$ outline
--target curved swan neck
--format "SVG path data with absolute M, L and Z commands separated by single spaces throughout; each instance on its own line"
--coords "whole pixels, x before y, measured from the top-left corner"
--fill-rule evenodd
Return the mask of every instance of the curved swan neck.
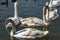
M 13 36 L 14 35 L 13 30 L 11 30 L 10 35 L 11 36 Z
M 10 36 L 13 36 L 16 31 L 16 29 L 14 25 L 12 24 L 14 23 L 9 23 L 9 26 L 13 27 L 12 28 L 10 32 Z
M 43 7 L 43 21 L 45 22 L 46 21 L 45 18 L 45 7 Z
M 49 10 L 47 8 L 46 12 L 47 16 L 46 14 L 46 20 L 49 21 Z
M 18 3 L 16 1 L 14 4 L 14 17 L 17 18 L 18 16 L 17 7 Z
M 16 30 L 13 26 L 12 29 L 10 33 L 11 37 L 12 36 L 15 34 Z
M 43 9 L 43 21 L 46 22 L 47 21 L 48 18 L 49 20 L 49 7 L 48 6 L 44 6 Z M 47 15 L 47 20 L 46 18 L 46 13 Z

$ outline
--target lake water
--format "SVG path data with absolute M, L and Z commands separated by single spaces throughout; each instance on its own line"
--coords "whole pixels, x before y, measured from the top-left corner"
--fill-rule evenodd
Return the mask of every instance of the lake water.
M 25 2 L 25 0 L 22 1 L 22 0 L 18 0 L 19 4 L 18 12 L 20 17 L 23 17 L 24 18 L 24 17 L 38 17 L 38 18 L 42 18 L 42 9 L 46 2 L 50 0 L 38 0 L 35 2 L 32 0 L 32 1 Z M 5 21 L 8 17 L 13 17 L 14 16 L 13 13 L 14 13 L 13 3 L 9 0 L 9 5 L 8 8 L 6 8 L 6 5 L 0 5 L 0 40 L 10 40 L 9 34 L 7 32 L 5 28 Z M 42 40 L 42 39 L 45 39 L 45 40 L 60 40 L 60 18 L 58 18 L 57 20 L 53 21 L 53 23 L 51 23 L 51 25 L 49 26 L 48 30 L 49 30 L 49 33 L 48 36 L 41 39 L 36 39 L 36 40 Z M 60 15 L 60 6 L 56 8 L 58 9 L 58 13 Z M 25 38 L 24 40 L 26 40 Z M 30 38 L 29 40 L 31 40 Z M 23 39 L 20 39 L 23 40 Z M 35 40 L 35 39 L 34 40 Z

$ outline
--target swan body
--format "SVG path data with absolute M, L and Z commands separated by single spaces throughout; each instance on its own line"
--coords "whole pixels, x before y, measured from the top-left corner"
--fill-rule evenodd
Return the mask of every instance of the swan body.
M 19 31 L 18 30 L 14 36 L 13 34 L 14 37 L 19 38 L 32 38 L 33 39 L 37 37 L 41 37 L 40 38 L 48 34 L 50 32 L 46 31 L 41 31 L 36 29 L 26 28 L 24 29 L 23 29 Z
M 55 5 L 55 7 L 60 5 L 60 0 L 53 0 L 52 3 L 53 8 Z M 51 0 L 49 4 L 50 6 L 51 2 Z
M 25 18 L 21 20 L 20 20 L 22 24 L 22 25 L 31 26 L 39 26 L 44 25 L 44 24 L 43 20 L 35 17 L 30 17 L 26 18 Z
M 8 27 L 12 27 L 10 34 L 10 36 L 15 37 L 19 39 L 20 38 L 31 38 L 42 37 L 48 34 L 50 32 L 46 31 L 41 31 L 37 29 L 29 28 L 25 28 L 21 30 L 17 31 L 15 31 L 15 29 L 11 22 L 10 21 L 7 25 L 7 27 L 10 26 Z
M 21 25 L 27 27 L 31 27 L 34 26 L 32 27 L 39 26 L 49 25 L 49 22 L 45 22 L 45 21 L 39 18 L 33 17 L 27 17 L 29 18 L 24 18 L 19 21 L 23 24 Z

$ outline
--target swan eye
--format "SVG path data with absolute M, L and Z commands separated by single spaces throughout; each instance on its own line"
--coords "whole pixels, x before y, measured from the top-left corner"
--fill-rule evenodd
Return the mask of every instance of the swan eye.
M 48 5 L 48 3 L 47 1 L 45 5 Z

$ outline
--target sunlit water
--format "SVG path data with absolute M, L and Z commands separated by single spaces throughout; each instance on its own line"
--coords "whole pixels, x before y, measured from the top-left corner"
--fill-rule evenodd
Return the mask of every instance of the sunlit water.
M 18 10 L 19 16 L 24 18 L 25 17 L 32 17 L 30 16 L 35 17 L 42 18 L 42 9 L 46 2 L 47 1 L 49 0 L 40 0 L 36 2 L 31 1 L 33 2 L 27 2 L 19 0 L 18 0 L 19 2 L 19 6 Z M 5 20 L 9 17 L 13 17 L 14 16 L 13 13 L 14 13 L 13 2 L 12 4 L 10 0 L 9 3 L 8 9 L 7 7 L 6 9 L 6 5 L 0 5 L 0 40 L 10 40 L 10 37 L 5 28 Z M 60 40 L 60 18 L 58 18 L 58 19 L 52 22 L 48 29 L 49 31 L 49 32 L 48 36 L 41 38 L 33 39 L 36 40 L 44 40 L 42 39 L 49 40 Z M 60 14 L 60 7 L 57 7 L 58 11 L 59 16 Z M 34 40 L 32 39 L 20 39 L 23 40 Z

